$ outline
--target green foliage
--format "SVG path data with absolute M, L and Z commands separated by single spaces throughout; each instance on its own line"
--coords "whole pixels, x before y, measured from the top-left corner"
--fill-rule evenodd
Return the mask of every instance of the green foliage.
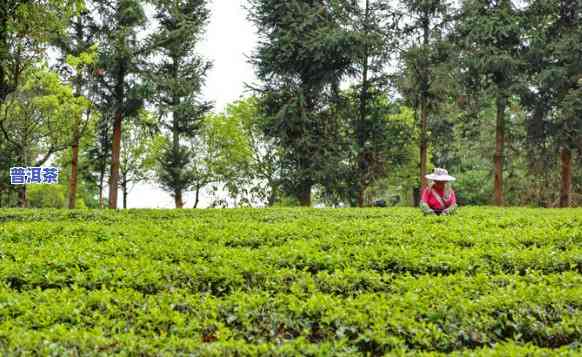
M 15 91 L 20 85 L 21 73 L 36 63 L 44 59 L 46 55 L 46 44 L 53 38 L 64 30 L 72 16 L 84 7 L 84 0 L 50 0 L 46 1 L 34 0 L 30 1 L 12 0 L 4 0 L 2 4 L 0 15 L 0 106 L 6 100 L 7 96 Z
M 184 141 L 192 143 L 200 133 L 201 123 L 205 114 L 211 109 L 211 104 L 198 99 L 205 76 L 211 65 L 195 52 L 195 48 L 208 21 L 209 11 L 205 0 L 188 0 L 178 1 L 156 0 L 154 18 L 159 24 L 160 30 L 152 34 L 148 40 L 149 47 L 153 49 L 151 59 L 147 66 L 150 70 L 144 73 L 148 83 L 150 95 L 156 104 L 160 119 L 158 125 L 163 133 L 171 137 L 164 146 L 158 161 L 158 174 L 163 188 L 172 193 L 176 201 L 176 207 L 182 207 L 182 193 L 193 188 L 198 191 L 209 182 L 203 174 L 195 169 L 198 149 L 185 144 Z
M 420 211 L 408 208 L 368 209 L 164 210 L 99 211 L 95 210 L 0 210 L 0 258 L 1 349 L 4 353 L 95 354 L 296 355 L 527 355 L 579 355 L 582 335 L 581 218 L 579 210 L 504 209 L 464 207 L 453 217 L 423 217 Z
M 42 66 L 28 68 L 22 75 L 21 85 L 8 98 L 5 102 L 0 104 L 0 125 L 2 129 L 3 139 L 16 154 L 19 165 L 29 165 L 40 166 L 54 153 L 62 150 L 68 146 L 73 119 L 78 116 L 90 106 L 87 99 L 81 96 L 75 96 L 71 87 L 62 83 L 59 78 L 58 74 Z
M 330 176 L 329 167 L 333 167 L 336 148 L 334 144 L 337 133 L 333 132 L 333 124 L 326 111 L 338 89 L 340 81 L 353 70 L 354 56 L 358 53 L 357 46 L 361 38 L 353 31 L 347 30 L 345 21 L 351 2 L 347 1 L 317 2 L 301 0 L 251 0 L 249 6 L 249 18 L 257 27 L 260 38 L 259 45 L 252 59 L 258 78 L 261 82 L 260 112 L 268 121 L 264 131 L 269 137 L 274 138 L 282 156 L 281 165 L 281 187 L 287 194 L 294 195 L 306 206 L 311 205 L 311 191 L 313 184 L 323 183 Z
M 29 207 L 34 208 L 65 208 L 66 189 L 66 185 L 29 185 L 27 188 L 29 204 Z M 83 200 L 79 200 L 77 202 L 81 204 L 76 207 L 84 208 Z
M 582 65 L 579 60 L 582 53 L 580 42 L 582 38 L 582 4 L 578 1 L 569 2 L 551 1 L 532 1 L 525 13 L 528 19 L 526 26 L 528 37 L 532 39 L 526 44 L 523 56 L 528 65 L 529 86 L 522 89 L 523 104 L 530 109 L 527 123 L 529 148 L 532 164 L 535 164 L 535 158 L 549 157 L 555 160 L 556 154 L 560 147 L 565 147 L 582 152 L 581 140 L 582 136 L 582 102 L 581 81 Z M 538 161 L 538 167 L 549 170 L 549 165 L 543 165 Z

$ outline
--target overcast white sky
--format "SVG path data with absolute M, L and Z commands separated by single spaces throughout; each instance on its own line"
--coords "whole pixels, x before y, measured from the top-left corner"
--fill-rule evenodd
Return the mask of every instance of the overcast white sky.
M 257 39 L 253 25 L 246 20 L 246 11 L 242 8 L 246 0 L 210 0 L 211 17 L 207 29 L 205 39 L 200 45 L 199 52 L 208 60 L 213 61 L 213 67 L 210 71 L 202 94 L 204 98 L 215 102 L 215 112 L 222 112 L 228 103 L 235 101 L 244 95 L 244 82 L 253 82 L 255 78 L 253 67 L 247 63 L 246 56 L 250 56 L 256 45 Z M 144 184 L 139 184 L 129 193 L 128 202 L 128 208 L 174 208 L 172 196 L 154 185 Z M 194 203 L 194 193 L 187 193 L 184 199 L 186 207 L 191 207 Z M 199 207 L 206 207 L 209 202 L 208 196 L 203 192 Z M 121 197 L 117 207 L 122 207 Z

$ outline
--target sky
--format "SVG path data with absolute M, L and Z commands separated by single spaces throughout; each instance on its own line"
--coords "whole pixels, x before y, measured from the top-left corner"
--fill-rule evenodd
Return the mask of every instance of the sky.
M 257 38 L 254 27 L 246 18 L 247 11 L 242 7 L 246 0 L 210 0 L 211 16 L 204 39 L 198 49 L 201 55 L 213 62 L 213 66 L 209 72 L 202 93 L 202 97 L 215 103 L 214 112 L 219 113 L 225 110 L 227 104 L 235 101 L 245 94 L 244 82 L 252 83 L 255 79 L 253 67 L 249 64 L 246 56 L 250 56 L 255 48 L 257 42 Z M 169 194 L 154 184 L 137 184 L 128 195 L 128 208 L 171 208 L 175 207 L 173 199 Z M 190 192 L 184 196 L 185 207 L 191 207 L 194 203 L 194 194 Z M 210 200 L 206 193 L 202 191 L 200 207 L 206 207 Z M 117 207 L 122 207 L 121 198 Z

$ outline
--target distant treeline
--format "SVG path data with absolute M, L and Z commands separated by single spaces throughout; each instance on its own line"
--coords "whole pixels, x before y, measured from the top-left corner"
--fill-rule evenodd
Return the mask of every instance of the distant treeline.
M 255 69 L 257 83 L 247 83 L 250 94 L 216 114 L 212 102 L 204 101 L 204 84 L 213 59 L 203 57 L 195 50 L 212 15 L 207 0 L 4 0 L 0 6 L 0 207 L 117 207 L 120 188 L 124 208 L 133 185 L 146 182 L 160 186 L 174 197 L 176 208 L 199 206 L 201 193 L 211 195 L 211 206 L 339 205 L 366 206 L 378 198 L 400 206 L 417 204 L 419 190 L 428 183 L 423 176 L 435 166 L 443 167 L 458 178 L 455 185 L 460 204 L 528 205 L 546 207 L 566 207 L 582 204 L 582 1 L 550 0 L 509 1 L 365 0 L 248 0 L 241 10 L 256 29 L 258 43 L 249 58 Z M 60 168 L 60 186 L 13 185 L 10 181 L 10 167 L 42 167 L 50 164 Z M 185 193 L 194 192 L 194 202 L 185 202 Z

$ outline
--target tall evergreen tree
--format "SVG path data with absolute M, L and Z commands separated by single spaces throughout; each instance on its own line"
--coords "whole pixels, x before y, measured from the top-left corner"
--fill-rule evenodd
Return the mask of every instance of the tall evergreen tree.
M 431 116 L 445 99 L 446 92 L 441 84 L 447 71 L 446 66 L 448 60 L 447 41 L 444 37 L 451 22 L 450 11 L 450 6 L 445 0 L 414 0 L 412 1 L 403 1 L 402 7 L 406 9 L 404 25 L 402 31 L 405 48 L 401 54 L 404 67 L 404 77 L 401 83 L 401 89 L 417 114 L 420 131 L 419 139 L 420 169 L 419 175 L 421 190 L 427 183 L 425 176 L 427 172 L 429 141 L 429 121 Z
M 528 9 L 528 39 L 526 57 L 530 74 L 528 84 L 524 91 L 524 102 L 530 110 L 528 121 L 528 135 L 534 159 L 540 163 L 544 163 L 539 157 L 548 155 L 553 159 L 557 158 L 559 150 L 560 165 L 552 165 L 555 160 L 550 160 L 548 166 L 553 167 L 560 167 L 560 179 L 559 202 L 560 207 L 566 207 L 570 205 L 572 189 L 572 166 L 573 154 L 577 149 L 582 156 L 582 72 L 582 63 L 580 59 L 582 55 L 582 0 L 569 1 L 561 0 L 544 1 L 532 0 Z
M 271 121 L 266 129 L 267 134 L 276 139 L 282 150 L 282 187 L 290 194 L 296 197 L 302 206 L 310 206 L 312 186 L 326 177 L 326 169 L 332 166 L 334 143 L 325 140 L 330 136 L 323 135 L 334 125 L 322 115 L 342 77 L 349 73 L 352 67 L 355 46 L 357 39 L 354 33 L 342 26 L 342 21 L 349 10 L 351 1 L 265 0 L 250 0 L 250 20 L 256 25 L 260 40 L 258 48 L 252 59 L 258 78 L 262 83 L 261 110 Z
M 111 170 L 109 178 L 109 208 L 117 208 L 122 127 L 124 118 L 136 112 L 143 104 L 143 95 L 140 91 L 138 62 L 147 54 L 148 47 L 138 41 L 137 33 L 146 23 L 146 18 L 141 1 L 135 0 L 94 0 L 94 10 L 98 15 L 97 22 L 100 27 L 100 45 L 98 54 L 96 74 L 99 78 L 99 93 L 101 100 L 107 103 L 114 113 L 113 120 L 113 130 L 111 148 Z
M 211 105 L 198 99 L 202 85 L 210 64 L 196 54 L 195 48 L 201 37 L 208 21 L 209 13 L 206 0 L 155 0 L 155 18 L 159 21 L 160 31 L 154 34 L 150 40 L 158 45 L 154 55 L 161 57 L 152 67 L 150 78 L 156 104 L 160 113 L 162 129 L 169 131 L 171 138 L 165 148 L 160 161 L 161 172 L 159 178 L 163 187 L 171 192 L 177 208 L 183 208 L 183 193 L 194 184 L 195 178 L 188 169 L 194 157 L 185 139 L 190 139 L 197 135 L 202 117 L 211 109 Z
M 461 14 L 456 24 L 455 35 L 460 52 L 461 66 L 467 71 L 479 77 L 481 90 L 487 90 L 494 92 L 496 103 L 496 142 L 494 158 L 494 201 L 496 205 L 503 205 L 503 177 L 504 151 L 506 136 L 506 112 L 509 97 L 515 94 L 520 72 L 524 69 L 520 57 L 523 30 L 522 17 L 510 0 L 470 0 L 463 3 Z
M 92 14 L 85 8 L 73 17 L 67 29 L 56 35 L 53 41 L 61 52 L 63 64 L 67 64 L 67 72 L 66 79 L 72 83 L 75 96 L 79 97 L 83 95 L 87 97 L 91 96 L 89 85 L 91 81 L 96 45 L 97 28 L 93 20 Z M 90 111 L 87 111 L 74 119 L 73 131 L 71 134 L 71 172 L 69 176 L 68 191 L 68 208 L 71 209 L 75 208 L 77 197 L 79 157 L 79 149 L 81 138 L 84 134 L 88 126 L 91 116 Z
M 378 116 L 379 112 L 373 108 L 382 93 L 387 91 L 388 79 L 386 67 L 396 48 L 396 26 L 401 17 L 389 6 L 389 2 L 384 0 L 377 1 L 367 0 L 360 7 L 356 2 L 355 9 L 354 30 L 360 38 L 360 45 L 355 62 L 355 69 L 359 78 L 358 107 L 355 119 L 351 121 L 355 135 L 355 151 L 356 160 L 354 170 L 353 190 L 356 194 L 358 207 L 362 207 L 364 203 L 365 191 L 378 177 L 382 170 L 377 170 L 385 159 L 382 155 L 378 155 L 381 150 L 373 139 L 377 137 L 377 132 L 385 123 L 385 119 L 382 115 Z M 387 144 L 395 138 L 383 138 L 383 141 Z

